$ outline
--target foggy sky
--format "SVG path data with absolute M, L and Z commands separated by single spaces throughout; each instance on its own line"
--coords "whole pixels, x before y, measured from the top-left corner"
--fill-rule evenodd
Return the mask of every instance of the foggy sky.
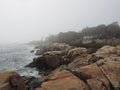
M 101 24 L 107 24 L 111 23 L 115 21 L 120 21 L 120 0 L 0 0 L 0 43 L 7 43 L 18 42 L 22 42 L 22 43 L 34 40 L 39 40 L 42 38 L 44 38 L 49 35 L 59 33 L 57 32 L 74 31 L 79 31 L 83 28 L 89 26 L 95 26 Z

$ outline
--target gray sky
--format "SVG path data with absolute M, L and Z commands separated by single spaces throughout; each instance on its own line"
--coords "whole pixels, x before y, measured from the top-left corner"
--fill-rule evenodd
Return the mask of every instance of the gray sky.
M 25 42 L 33 40 L 38 40 L 47 36 L 53 34 L 60 32 L 69 31 L 78 31 L 87 26 L 93 26 L 101 24 L 108 24 L 115 21 L 120 21 L 120 0 L 0 0 L 0 43 L 4 43 L 9 42 L 7 43 L 16 42 Z

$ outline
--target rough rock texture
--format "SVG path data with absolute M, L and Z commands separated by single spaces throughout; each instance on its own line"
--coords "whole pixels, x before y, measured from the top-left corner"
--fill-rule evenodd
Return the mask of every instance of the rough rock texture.
M 72 70 L 73 69 L 87 65 L 89 65 L 89 61 L 88 61 L 87 57 L 83 57 L 79 56 L 80 57 L 76 57 L 72 62 L 67 65 L 68 68 Z
M 113 57 L 111 58 L 105 58 L 103 62 L 102 61 L 102 65 L 99 66 L 102 71 L 105 75 L 107 79 L 108 79 L 112 86 L 115 90 L 119 90 L 120 88 L 120 57 Z M 99 60 L 98 64 L 100 62 Z
M 34 90 L 120 90 L 120 46 L 112 47 L 114 46 L 104 46 L 96 51 L 96 53 L 92 54 L 88 54 L 88 50 L 85 48 L 76 48 L 69 50 L 65 51 L 64 53 L 60 51 L 57 51 L 47 52 L 43 54 L 39 58 L 44 57 L 44 59 L 42 60 L 39 59 L 38 61 L 43 61 L 41 64 L 37 62 L 37 64 L 41 66 L 44 65 L 43 67 L 48 67 L 47 69 L 51 67 L 54 67 L 54 69 L 52 69 L 52 71 L 47 77 L 39 86 L 39 87 Z M 36 59 L 35 61 L 37 61 Z M 46 63 L 43 63 L 44 62 Z
M 62 59 L 65 52 L 61 51 L 49 51 L 51 52 L 47 52 L 42 55 L 38 56 L 39 57 L 34 58 L 33 62 L 26 66 L 32 67 L 36 67 L 41 70 L 45 70 L 45 71 L 49 69 L 51 70 L 52 68 L 52 70 L 56 68 L 62 64 L 63 60 L 64 59 Z
M 120 57 L 110 57 L 112 58 L 108 58 L 102 59 L 93 64 L 85 66 L 78 68 L 77 67 L 75 71 L 80 74 L 78 75 L 81 77 L 85 77 L 86 75 L 91 77 L 91 79 L 88 79 L 84 78 L 85 81 L 89 84 L 92 89 L 93 87 L 93 90 L 120 90 Z M 96 81 L 96 85 L 95 83 Z
M 75 70 L 78 74 L 79 72 L 80 77 L 84 80 L 89 84 L 92 89 L 93 87 L 93 90 L 110 90 L 110 87 L 109 82 L 101 71 L 99 67 L 95 64 L 91 64 L 91 65 L 84 66 L 80 68 L 78 68 Z M 84 76 L 88 76 L 92 78 L 88 79 Z M 98 88 L 100 89 L 97 89 Z
M 36 55 L 40 55 L 46 52 L 51 51 L 57 51 L 68 50 L 72 48 L 72 47 L 67 44 L 63 43 L 46 43 L 48 44 L 44 44 L 42 45 L 37 47 Z
M 112 46 L 105 46 L 97 50 L 96 54 L 95 52 L 96 56 L 103 57 L 110 57 L 117 56 L 117 48 Z
M 40 88 L 35 89 L 37 90 L 89 90 L 89 87 L 84 83 L 86 82 L 84 82 L 74 75 L 68 71 L 64 70 L 62 71 L 60 71 L 53 74 L 49 77 L 49 80 L 43 83 Z
M 27 90 L 25 87 L 24 81 L 22 79 L 17 73 L 13 72 L 2 72 L 4 73 L 0 73 L 0 90 Z
M 45 74 L 42 74 L 43 76 L 35 78 L 36 77 L 25 77 L 25 76 L 21 78 L 18 74 L 14 72 L 10 72 L 0 73 L 0 90 L 26 90 L 27 87 L 27 90 L 120 90 L 120 46 L 112 47 L 114 46 L 105 46 L 97 50 L 97 52 L 92 54 L 88 54 L 88 50 L 85 48 L 77 48 L 65 50 L 69 46 L 64 47 L 59 45 L 56 44 L 56 46 L 59 46 L 59 49 L 54 47 L 55 48 L 49 47 L 53 49 L 50 50 L 58 50 L 56 51 L 50 51 L 48 49 L 44 49 L 49 51 L 45 52 L 38 56 L 39 57 L 34 58 L 33 62 L 28 65 L 27 66 L 40 68 L 38 69 L 41 71 L 45 71 L 45 73 Z M 46 72 L 47 72 L 49 73 L 46 74 Z M 25 82 L 25 86 L 24 84 Z M 25 87 L 26 85 L 26 89 Z
M 40 70 L 44 70 L 45 71 L 49 69 L 52 70 L 56 68 L 61 65 L 65 65 L 73 61 L 73 59 L 76 63 L 76 61 L 80 61 L 81 62 L 81 66 L 84 62 L 86 66 L 86 62 L 88 65 L 88 60 L 85 60 L 88 55 L 87 53 L 87 49 L 85 48 L 76 48 L 74 49 L 69 50 L 57 51 L 53 51 L 45 52 L 41 55 L 35 58 L 34 58 L 33 62 L 26 66 L 31 67 L 36 67 L 40 69 Z
M 49 74 L 47 80 L 41 84 L 39 88 L 35 89 L 38 90 L 120 90 L 120 57 L 112 57 L 108 58 L 102 59 L 92 64 L 80 67 L 72 68 L 66 68 L 58 69 L 54 70 L 50 75 Z
M 88 53 L 88 50 L 85 48 L 76 48 L 69 50 L 67 56 L 71 59 L 73 59 L 77 57 L 77 56 L 81 56 L 85 57 Z
M 86 53 L 75 57 L 72 61 L 72 62 L 67 65 L 68 68 L 72 70 L 73 69 L 78 68 L 84 66 L 89 65 L 98 61 L 103 58 L 93 55 L 91 55 Z
M 87 80 L 87 82 L 91 88 L 91 90 L 109 90 L 111 89 L 107 89 L 107 88 L 104 84 L 103 82 L 96 78 L 91 79 Z

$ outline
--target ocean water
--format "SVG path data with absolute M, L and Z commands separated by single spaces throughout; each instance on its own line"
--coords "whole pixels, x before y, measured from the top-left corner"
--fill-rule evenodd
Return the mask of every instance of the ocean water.
M 34 49 L 34 46 L 22 44 L 16 44 L 12 45 L 14 44 L 10 44 L 8 45 L 0 45 L 0 72 L 10 71 L 14 71 L 18 73 L 22 76 L 36 76 L 38 75 L 38 71 L 34 68 L 29 68 L 23 67 L 28 64 L 33 60 L 34 54 L 34 53 L 29 52 Z

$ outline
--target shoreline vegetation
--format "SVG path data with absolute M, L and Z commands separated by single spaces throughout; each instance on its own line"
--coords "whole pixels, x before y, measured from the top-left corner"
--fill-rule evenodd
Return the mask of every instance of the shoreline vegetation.
M 101 25 L 94 27 L 86 28 L 81 31 L 82 32 L 77 32 L 69 31 L 71 32 L 60 33 L 57 35 L 53 35 L 46 38 L 45 40 L 37 41 L 30 42 L 29 44 L 33 44 L 37 46 L 35 48 L 36 52 L 36 56 L 33 60 L 32 62 L 25 66 L 26 67 L 36 68 L 39 72 L 40 76 L 36 77 L 32 76 L 21 76 L 19 75 L 15 72 L 10 71 L 8 72 L 4 72 L 0 73 L 0 90 L 120 90 L 120 27 L 117 22 L 107 25 Z

